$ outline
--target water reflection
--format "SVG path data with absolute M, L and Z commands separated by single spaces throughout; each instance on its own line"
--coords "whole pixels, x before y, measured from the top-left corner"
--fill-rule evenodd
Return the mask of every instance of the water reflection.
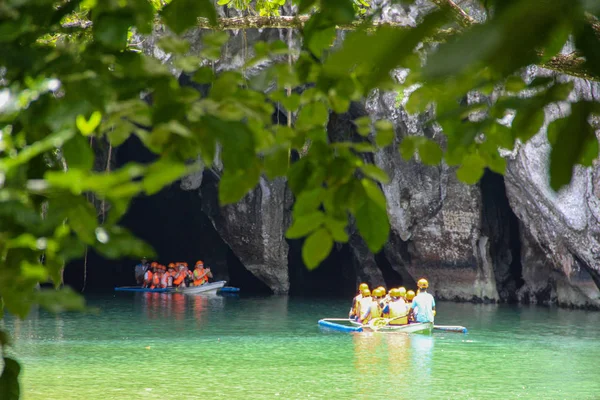
M 375 383 L 382 381 L 378 366 L 381 365 L 380 355 L 381 353 L 382 335 L 376 333 L 364 332 L 353 334 L 353 338 L 355 357 L 355 369 L 357 373 L 357 389 L 358 393 L 362 397 L 370 397 L 379 385 Z
M 359 391 L 358 395 L 362 398 L 372 398 L 383 394 L 392 396 L 412 389 L 416 381 L 429 382 L 432 378 L 434 341 L 436 337 L 429 335 L 410 334 L 400 333 L 364 332 L 353 334 L 354 354 L 354 363 Z M 387 382 L 382 386 L 376 382 Z M 421 395 L 427 392 L 420 392 Z

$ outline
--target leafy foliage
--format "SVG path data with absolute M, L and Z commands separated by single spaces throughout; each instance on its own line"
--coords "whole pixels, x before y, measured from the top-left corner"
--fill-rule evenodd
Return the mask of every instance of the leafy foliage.
M 266 59 L 273 61 L 260 75 L 248 79 L 241 71 L 229 71 L 216 75 L 207 65 L 217 59 L 230 34 L 219 32 L 203 35 L 202 52 L 189 55 L 190 45 L 182 35 L 202 16 L 216 24 L 218 16 L 211 0 L 24 0 L 4 2 L 0 7 L 0 297 L 7 310 L 23 318 L 35 302 L 53 311 L 83 308 L 82 302 L 71 291 L 45 292 L 36 290 L 37 283 L 50 280 L 59 288 L 65 262 L 81 257 L 87 244 L 108 258 L 151 255 L 153 249 L 117 225 L 134 196 L 152 193 L 200 167 L 212 167 L 217 156 L 224 166 L 218 193 L 221 204 L 235 203 L 256 185 L 263 173 L 270 179 L 284 175 L 296 198 L 287 238 L 306 238 L 302 253 L 306 266 L 312 269 L 327 257 L 335 242 L 348 242 L 348 222 L 353 220 L 372 253 L 382 249 L 390 229 L 382 186 L 390 182 L 387 173 L 369 162 L 365 154 L 395 145 L 406 160 L 417 154 L 425 164 L 445 163 L 457 167 L 457 176 L 466 183 L 476 183 L 486 167 L 501 173 L 506 167 L 498 149 L 512 149 L 517 141 L 527 141 L 543 127 L 545 105 L 567 100 L 574 85 L 545 78 L 526 81 L 520 77 L 524 66 L 550 61 L 572 36 L 588 76 L 599 76 L 598 4 L 592 1 L 560 0 L 533 2 L 526 0 L 488 0 L 486 5 L 492 10 L 485 23 L 457 27 L 451 6 L 429 13 L 412 30 L 387 25 L 374 29 L 368 24 L 378 11 L 362 0 L 300 0 L 299 12 L 312 12 L 302 31 L 304 47 L 298 52 L 281 42 L 255 44 L 253 64 Z M 363 101 L 373 89 L 397 90 L 408 112 L 431 117 L 427 123 L 441 127 L 446 137 L 442 142 L 419 136 L 398 137 L 393 123 L 360 118 L 354 122 L 364 142 L 331 142 L 325 129 L 331 113 L 345 113 L 353 101 Z M 573 104 L 569 115 L 551 123 L 547 135 L 553 147 L 550 164 L 551 186 L 557 190 L 569 183 L 574 165 L 590 165 L 598 155 L 598 143 L 591 122 L 599 113 L 598 103 L 583 101 Z M 173 56 L 175 66 L 209 87 L 206 97 L 189 88 L 180 87 L 168 68 L 130 45 L 134 34 L 148 34 L 157 21 L 164 23 L 173 34 L 160 39 L 159 46 Z M 97 146 L 119 146 L 133 134 L 158 158 L 147 166 L 133 163 L 112 171 L 96 172 Z M 219 0 L 218 5 L 266 16 L 278 16 L 283 0 Z M 6 356 L 0 386 L 1 398 L 19 398 L 18 364 Z M 363 23 L 334 49 L 336 26 L 352 23 L 361 15 Z M 276 125 L 271 119 L 277 102 L 294 116 L 289 126 Z M 408 76 L 400 83 L 392 79 L 395 68 L 407 68 Z M 477 102 L 463 101 L 475 92 L 492 96 Z M 106 216 L 90 199 L 95 198 L 110 206 Z M 432 43 L 444 31 L 444 41 L 432 47 Z M 298 161 L 290 162 L 292 152 L 302 155 Z M 275 83 L 275 89 L 265 93 L 268 83 Z M 200 155 L 203 164 L 189 164 Z M 288 53 L 295 62 L 281 61 Z

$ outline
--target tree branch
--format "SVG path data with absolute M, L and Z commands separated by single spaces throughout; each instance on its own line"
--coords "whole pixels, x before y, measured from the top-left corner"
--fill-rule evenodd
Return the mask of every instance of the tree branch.
M 277 17 L 257 16 L 252 16 L 228 18 L 219 18 L 216 25 L 212 24 L 205 18 L 199 18 L 197 27 L 201 29 L 220 30 L 267 29 L 301 29 L 311 16 L 305 15 L 299 16 L 281 16 Z M 540 66 L 561 73 L 590 80 L 600 81 L 600 76 L 596 76 L 585 68 L 585 59 L 576 53 L 565 55 L 558 55 Z M 461 27 L 466 28 L 478 23 L 452 0 L 430 0 L 439 7 L 448 9 L 454 16 Z M 429 41 L 442 42 L 447 40 L 458 33 L 457 29 L 440 29 Z M 394 22 L 376 21 L 368 21 L 369 30 L 376 27 L 386 26 L 407 29 L 411 29 Z M 91 21 L 80 21 L 63 24 L 63 28 L 80 28 L 85 29 L 93 26 Z M 357 20 L 350 24 L 336 26 L 340 30 L 354 30 L 365 25 L 366 21 Z M 589 16 L 588 21 L 600 39 L 600 23 L 596 18 Z
M 469 27 L 477 22 L 470 16 L 452 0 L 430 0 L 434 3 L 440 8 L 449 10 L 454 16 L 458 22 L 462 27 Z

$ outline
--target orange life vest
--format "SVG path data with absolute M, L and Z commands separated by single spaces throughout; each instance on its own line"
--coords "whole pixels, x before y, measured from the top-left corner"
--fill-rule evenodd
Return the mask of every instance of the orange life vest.
M 154 287 L 158 287 L 160 285 L 161 275 L 158 271 L 157 273 L 154 273 L 153 276 L 152 283 Z
M 195 269 L 193 274 L 194 280 L 194 284 L 195 286 L 199 286 L 207 282 L 208 280 L 207 275 L 207 271 L 202 267 Z
M 148 286 L 152 284 L 153 278 L 153 273 L 149 270 L 147 270 L 144 275 L 144 286 Z
M 186 274 L 185 270 L 181 270 L 177 272 L 174 278 L 173 283 L 174 285 L 178 286 L 183 283 L 185 278 L 187 274 Z

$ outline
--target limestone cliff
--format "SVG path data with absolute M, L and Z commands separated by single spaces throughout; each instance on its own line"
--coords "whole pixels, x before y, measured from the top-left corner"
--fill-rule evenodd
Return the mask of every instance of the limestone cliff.
M 351 270 L 353 281 L 366 280 L 373 284 L 404 285 L 413 286 L 416 279 L 424 275 L 430 280 L 432 292 L 439 298 L 458 300 L 493 301 L 516 301 L 573 306 L 600 307 L 600 164 L 590 169 L 578 169 L 572 185 L 557 195 L 549 189 L 547 178 L 549 147 L 543 130 L 527 144 L 507 153 L 508 166 L 505 178 L 487 171 L 479 185 L 469 186 L 458 181 L 452 168 L 445 165 L 425 166 L 417 160 L 404 161 L 394 146 L 374 153 L 371 160 L 390 175 L 392 181 L 382 188 L 387 199 L 391 228 L 390 238 L 383 251 L 376 255 L 370 253 L 361 238 L 350 227 L 351 241 L 339 252 L 344 252 L 344 264 L 336 266 L 337 272 Z M 180 189 L 198 192 L 198 206 L 195 212 L 203 212 L 209 217 L 217 233 L 246 268 L 276 293 L 287 293 L 290 289 L 290 276 L 301 276 L 291 269 L 298 268 L 298 252 L 292 252 L 283 235 L 290 222 L 291 196 L 284 179 L 271 182 L 261 179 L 260 184 L 238 204 L 219 208 L 215 192 L 221 170 L 216 167 L 203 173 L 211 180 L 201 179 L 202 175 L 185 178 Z M 355 105 L 346 116 L 332 115 L 328 128 L 332 139 L 341 135 L 353 135 L 350 119 L 367 114 L 374 119 L 389 119 L 395 124 L 396 146 L 404 135 L 424 135 L 443 144 L 445 136 L 437 129 L 424 126 L 424 115 L 409 115 L 397 104 L 395 93 L 376 92 L 362 105 Z M 282 39 L 298 47 L 294 34 L 285 30 L 268 29 L 233 32 L 221 59 L 214 64 L 217 72 L 240 67 L 250 54 L 255 40 Z M 407 8 L 391 5 L 384 7 L 384 18 L 410 24 L 433 6 L 425 0 L 420 0 Z M 577 78 L 574 98 L 600 99 L 600 88 Z M 144 50 L 169 64 L 170 56 L 157 50 L 154 42 L 163 32 L 158 29 L 144 44 Z M 548 122 L 569 110 L 567 103 L 547 108 Z M 189 33 L 194 51 L 201 49 L 201 30 Z M 484 18 L 482 12 L 465 1 L 459 3 L 478 19 Z M 257 74 L 266 65 L 260 65 L 244 72 L 249 75 Z

